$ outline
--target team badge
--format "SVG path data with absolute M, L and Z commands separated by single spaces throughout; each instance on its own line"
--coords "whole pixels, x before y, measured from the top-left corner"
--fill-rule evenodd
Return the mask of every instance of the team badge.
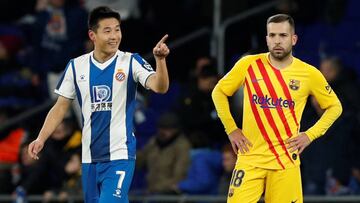
M 290 79 L 289 85 L 290 89 L 294 90 L 298 90 L 300 86 L 300 81 L 298 80 Z
M 120 82 L 124 80 L 126 76 L 122 69 L 119 69 L 115 76 L 116 80 L 118 80 Z
M 229 190 L 228 197 L 232 197 L 234 193 L 234 188 L 230 188 Z

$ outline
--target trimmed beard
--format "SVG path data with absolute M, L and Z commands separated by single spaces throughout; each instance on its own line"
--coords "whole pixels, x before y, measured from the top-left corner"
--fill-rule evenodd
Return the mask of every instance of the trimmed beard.
M 280 61 L 281 61 L 286 58 L 291 54 L 292 50 L 291 49 L 288 51 L 284 50 L 283 54 L 281 55 L 277 55 L 276 56 L 275 51 L 270 50 L 270 53 L 272 57 Z

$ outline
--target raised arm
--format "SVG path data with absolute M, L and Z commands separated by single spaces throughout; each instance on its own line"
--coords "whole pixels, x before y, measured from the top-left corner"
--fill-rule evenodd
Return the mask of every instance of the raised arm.
M 153 49 L 153 53 L 155 58 L 156 64 L 156 73 L 150 76 L 149 77 L 146 83 L 146 87 L 150 88 L 152 90 L 157 93 L 166 93 L 169 87 L 169 80 L 167 66 L 166 62 L 166 58 L 170 52 L 170 51 L 166 44 L 165 45 L 165 41 L 168 37 L 167 33 L 156 45 Z

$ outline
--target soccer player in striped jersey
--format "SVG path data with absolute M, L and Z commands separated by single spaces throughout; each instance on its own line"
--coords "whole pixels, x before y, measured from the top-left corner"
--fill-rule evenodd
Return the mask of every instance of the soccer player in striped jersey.
M 266 38 L 269 52 L 255 55 L 250 55 L 242 58 L 233 67 L 218 83 L 214 89 L 212 95 L 217 111 L 234 150 L 238 155 L 237 161 L 230 184 L 228 195 L 228 203 L 257 203 L 264 191 L 265 203 L 289 203 L 294 202 L 299 203 L 303 202 L 301 180 L 299 155 L 311 142 L 323 134 L 341 114 L 342 108 L 340 101 L 323 76 L 316 68 L 300 60 L 292 55 L 292 47 L 297 43 L 297 35 L 295 34 L 294 21 L 290 15 L 280 14 L 267 18 L 267 34 Z M 315 124 L 304 132 L 299 131 L 301 118 L 307 99 L 310 95 L 315 97 L 321 108 L 326 111 Z M 242 129 L 238 128 L 230 112 L 228 101 L 228 97 L 233 95 L 241 86 L 244 86 L 243 125 Z
M 128 202 L 128 192 L 134 171 L 136 143 L 133 131 L 133 122 L 137 82 L 146 88 L 158 93 L 167 93 L 169 82 L 166 59 L 170 51 L 164 41 L 168 38 L 167 34 L 157 43 L 153 50 L 156 63 L 156 71 L 138 54 L 123 52 L 118 49 L 122 36 L 120 26 L 120 14 L 107 7 L 99 7 L 90 12 L 89 19 L 89 36 L 94 45 L 94 51 L 71 60 L 70 60 L 55 90 L 59 96 L 57 101 L 49 112 L 38 136 L 29 146 L 28 152 L 32 158 L 39 159 L 38 155 L 48 138 L 63 119 L 73 99 L 77 96 L 82 112 L 83 121 L 82 140 L 82 174 L 84 197 L 86 203 L 119 203 Z

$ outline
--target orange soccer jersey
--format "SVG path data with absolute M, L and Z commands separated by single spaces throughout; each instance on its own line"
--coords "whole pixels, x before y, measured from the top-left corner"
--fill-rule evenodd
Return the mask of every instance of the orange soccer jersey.
M 225 127 L 226 132 L 229 134 L 237 128 L 236 124 L 229 111 L 226 96 L 231 96 L 238 90 L 240 86 L 244 85 L 243 127 L 242 131 L 253 145 L 248 153 L 242 154 L 239 153 L 238 163 L 246 163 L 258 167 L 270 169 L 282 169 L 294 167 L 300 164 L 297 154 L 290 154 L 286 147 L 285 142 L 288 138 L 298 135 L 300 121 L 308 96 L 313 95 L 318 102 L 321 108 L 325 109 L 331 106 L 336 106 L 335 110 L 325 113 L 322 117 L 313 127 L 306 131 L 307 135 L 312 140 L 325 133 L 329 127 L 341 112 L 341 105 L 336 95 L 332 90 L 321 73 L 314 67 L 294 57 L 291 65 L 280 70 L 273 67 L 268 60 L 268 53 L 246 56 L 238 61 L 229 73 L 222 78 L 214 89 L 213 98 L 219 115 Z M 218 94 L 220 90 L 223 94 Z

